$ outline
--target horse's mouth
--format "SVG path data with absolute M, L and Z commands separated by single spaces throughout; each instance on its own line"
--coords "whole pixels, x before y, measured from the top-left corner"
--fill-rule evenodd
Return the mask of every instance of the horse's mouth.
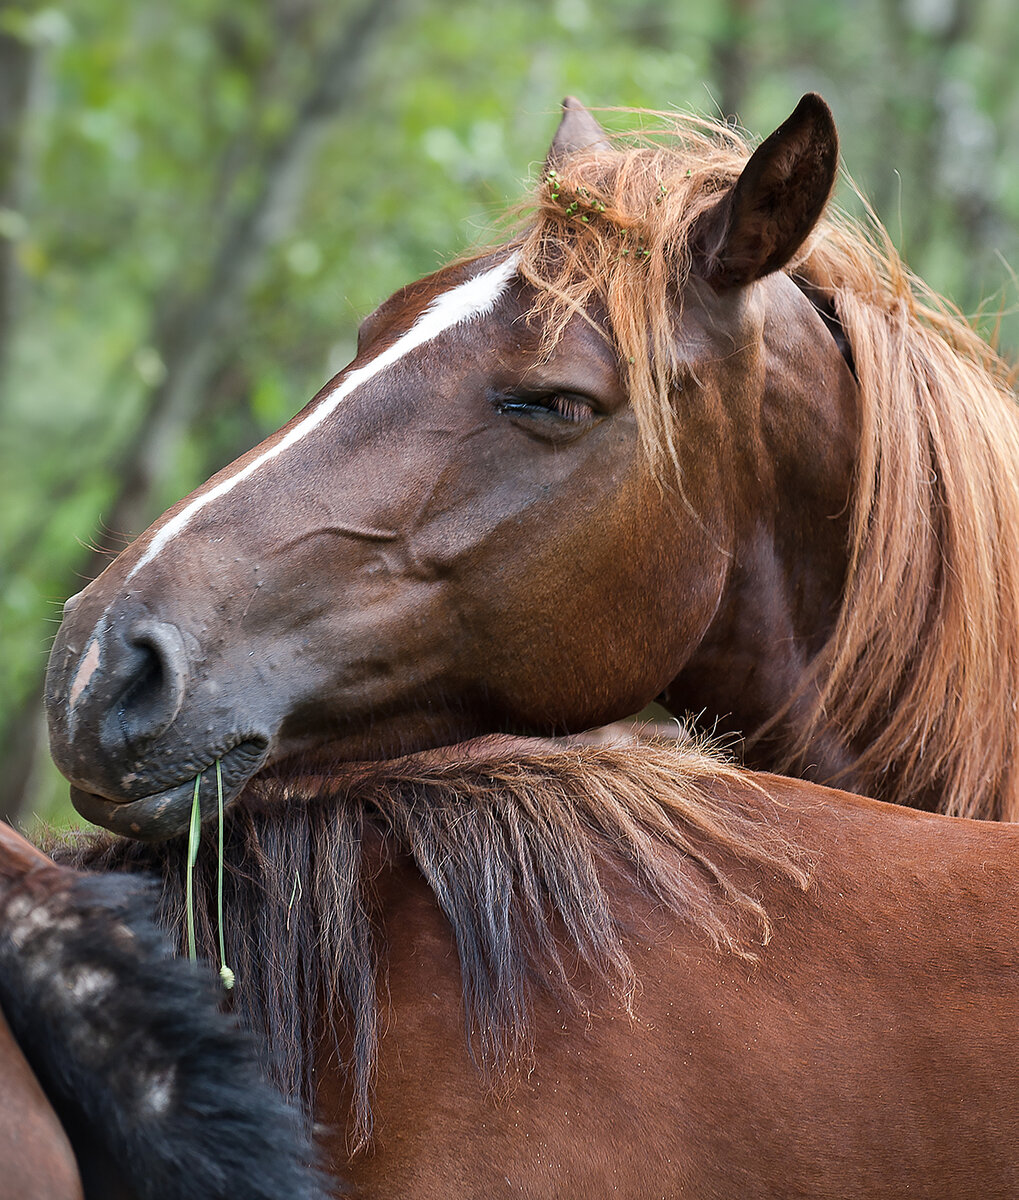
M 195 793 L 195 780 L 200 777 L 199 792 L 200 815 L 203 821 L 216 813 L 219 801 L 219 789 L 215 758 L 198 772 L 160 791 L 131 800 L 116 801 L 72 785 L 70 791 L 72 803 L 80 815 L 112 832 L 143 841 L 160 841 L 184 833 L 189 825 Z M 232 747 L 219 758 L 223 804 L 229 804 L 268 758 L 269 748 L 265 738 L 250 738 Z

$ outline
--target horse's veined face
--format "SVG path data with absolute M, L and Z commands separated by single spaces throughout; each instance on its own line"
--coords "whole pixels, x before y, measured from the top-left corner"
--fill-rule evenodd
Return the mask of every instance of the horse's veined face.
M 527 319 L 535 300 L 510 250 L 447 269 L 398 293 L 365 323 L 357 358 L 290 423 L 170 510 L 66 608 L 46 683 L 52 750 L 82 814 L 129 835 L 160 838 L 185 828 L 198 774 L 203 813 L 215 808 L 217 760 L 228 799 L 263 765 L 289 760 L 292 769 L 321 768 L 329 759 L 376 758 L 499 730 L 542 733 L 576 730 L 626 715 L 653 698 L 683 669 L 711 673 L 689 657 L 712 623 L 754 637 L 757 618 L 723 605 L 726 579 L 741 550 L 761 558 L 761 512 L 776 512 L 776 441 L 785 441 L 796 471 L 838 477 L 817 453 L 809 408 L 825 390 L 813 375 L 819 339 L 848 380 L 845 365 L 808 301 L 781 271 L 814 226 L 833 183 L 837 154 L 832 116 L 818 97 L 805 97 L 789 120 L 753 154 L 738 181 L 701 212 L 688 249 L 697 274 L 686 283 L 676 332 L 676 449 L 681 482 L 651 469 L 603 313 L 575 316 L 550 354 L 542 353 L 540 325 Z M 550 153 L 550 163 L 605 142 L 594 118 L 570 102 Z M 818 510 L 823 520 L 845 500 L 839 488 Z M 779 335 L 765 333 L 767 312 L 780 314 Z M 795 498 L 785 541 L 799 537 Z
M 49 684 L 52 748 L 84 814 L 126 833 L 159 836 L 185 826 L 195 775 L 204 769 L 203 802 L 213 804 L 217 757 L 229 796 L 261 765 L 283 759 L 374 758 L 501 729 L 544 733 L 577 730 L 633 712 L 669 683 L 716 608 L 726 569 L 725 520 L 714 509 L 703 527 L 649 468 L 611 343 L 581 317 L 573 320 L 550 357 L 541 359 L 539 328 L 526 318 L 534 297 L 505 254 L 442 272 L 401 292 L 364 323 L 357 358 L 293 421 L 164 515 L 98 579 L 70 602 L 51 662 Z M 707 428 L 697 398 L 719 391 L 702 383 L 733 363 L 730 336 L 727 355 L 713 349 L 690 375 L 703 377 L 689 397 L 692 425 Z M 706 442 L 689 458 L 699 495 L 706 486 L 725 493 L 717 446 Z M 680 571 L 686 580 L 678 608 L 674 582 Z

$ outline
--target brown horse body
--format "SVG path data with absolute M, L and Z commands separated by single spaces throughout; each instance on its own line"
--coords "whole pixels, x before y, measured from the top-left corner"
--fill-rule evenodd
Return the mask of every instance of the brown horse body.
M 39 1085 L 6 1022 L 0 1013 L 0 1159 L 0 1199 L 5 1200 L 81 1200 L 83 1195 L 75 1157 L 62 1126 Z
M 354 1198 L 618 1196 L 627 1200 L 758 1197 L 845 1200 L 905 1195 L 959 1200 L 1013 1197 L 1019 1184 L 1019 1061 L 1014 1038 L 1019 999 L 1019 828 L 922 814 L 783 778 L 745 776 L 693 752 L 659 745 L 546 748 L 526 745 L 445 752 L 349 771 L 325 783 L 270 785 L 241 805 L 228 824 L 227 948 L 241 988 L 280 993 L 303 977 L 310 993 L 336 995 L 339 1053 L 327 1035 L 317 1053 L 314 1087 L 333 1172 Z M 179 904 L 183 843 L 149 847 L 106 839 L 85 861 L 154 866 L 164 873 L 172 913 Z M 371 1146 L 350 1151 L 366 1060 L 373 1121 Z M 283 955 L 268 931 L 285 929 L 300 932 Z M 215 903 L 211 876 L 199 894 L 207 918 Z M 514 1030 L 512 995 L 524 998 L 525 1021 Z M 589 850 L 594 872 L 578 867 L 577 846 Z M 306 1026 L 298 1052 L 316 1058 Z M 628 961 L 608 961 L 614 946 Z
M 376 1150 L 349 1170 L 355 1196 L 416 1198 L 619 1196 L 629 1200 L 761 1197 L 827 1200 L 905 1196 L 958 1200 L 1014 1197 L 1019 1186 L 1019 1057 L 1015 1045 L 1019 974 L 1016 927 L 1019 832 L 903 815 L 810 786 L 767 781 L 804 843 L 822 848 L 812 893 L 772 883 L 761 890 L 777 932 L 754 966 L 715 952 L 631 890 L 616 898 L 649 931 L 632 952 L 640 983 L 634 1019 L 617 1010 L 579 1014 L 547 1001 L 535 1006 L 533 1067 L 498 1099 L 487 1096 L 466 1053 L 455 948 L 432 895 L 403 869 L 390 867 L 383 879 L 392 1010 L 380 1048 Z M 345 1111 L 335 1084 L 323 1090 L 322 1113 Z M 332 1153 L 343 1177 L 344 1146 L 338 1139 Z

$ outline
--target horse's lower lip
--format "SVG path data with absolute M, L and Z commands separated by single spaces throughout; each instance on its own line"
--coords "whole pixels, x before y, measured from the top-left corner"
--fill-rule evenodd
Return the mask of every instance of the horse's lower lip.
M 160 841 L 184 833 L 189 825 L 195 789 L 195 775 L 163 790 L 134 800 L 118 802 L 74 786 L 70 788 L 71 800 L 76 810 L 88 820 L 118 834 L 144 841 Z M 264 738 L 243 741 L 223 754 L 220 760 L 224 804 L 231 802 L 263 763 L 268 753 L 268 746 Z M 214 760 L 201 773 L 199 804 L 203 821 L 216 812 L 218 805 L 218 786 Z

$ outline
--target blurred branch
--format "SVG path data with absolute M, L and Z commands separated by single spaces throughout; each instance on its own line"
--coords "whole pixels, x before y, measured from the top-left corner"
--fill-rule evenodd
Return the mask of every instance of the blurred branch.
M 154 314 L 149 341 L 164 369 L 163 379 L 148 392 L 139 426 L 113 460 L 101 463 L 102 475 L 121 481 L 105 515 L 101 546 L 88 561 L 76 563 L 76 578 L 91 579 L 121 545 L 117 540 L 140 531 L 151 495 L 162 482 L 178 445 L 207 392 L 210 377 L 228 352 L 226 342 L 240 328 L 244 317 L 243 298 L 262 265 L 267 248 L 290 230 L 305 183 L 307 164 L 325 124 L 340 111 L 356 82 L 359 63 L 384 21 L 396 11 L 400 0 L 370 0 L 321 57 L 311 77 L 316 80 L 290 125 L 265 152 L 255 172 L 261 183 L 246 207 L 235 215 L 226 228 L 213 264 L 200 290 L 182 297 L 179 281 L 170 279 L 152 305 Z M 23 571 L 50 517 L 43 509 L 36 524 L 27 526 L 3 556 L 4 573 L 11 579 Z M 254 139 L 247 127 L 224 152 L 213 194 L 216 208 L 228 189 L 228 176 L 234 175 L 237 145 L 247 157 Z M 82 489 L 78 472 L 51 487 L 49 508 L 70 500 Z M 130 356 L 116 367 L 102 388 L 105 394 L 117 394 L 133 368 Z M 87 428 L 75 440 L 88 445 L 94 438 Z
M 890 93 L 886 129 L 900 131 L 903 126 L 902 114 L 895 111 L 900 96 L 909 95 L 912 103 L 922 107 L 922 118 L 914 123 L 921 134 L 911 133 L 908 144 L 911 161 L 908 173 L 911 193 L 926 200 L 914 206 L 910 213 L 909 257 L 917 263 L 931 239 L 936 206 L 927 200 L 938 192 L 936 175 L 941 161 L 945 127 L 945 109 L 942 101 L 943 87 L 952 53 L 969 37 L 983 10 L 982 0 L 952 0 L 938 9 L 940 25 L 918 25 L 916 10 L 905 0 L 885 0 L 884 7 L 895 74 L 905 85 Z M 887 170 L 874 192 L 878 211 L 890 211 L 900 180 Z
M 725 0 L 721 14 L 722 30 L 712 43 L 713 69 L 720 115 L 725 120 L 738 122 L 750 84 L 752 39 L 755 0 Z
M 315 82 L 296 111 L 292 123 L 263 156 L 257 193 L 229 224 L 203 286 L 156 324 L 151 341 L 165 368 L 164 379 L 152 390 L 142 423 L 120 456 L 116 476 L 123 481 L 105 524 L 115 533 L 137 532 L 147 519 L 147 501 L 165 479 L 170 462 L 203 395 L 226 340 L 243 321 L 243 299 L 263 264 L 266 250 L 290 230 L 305 186 L 308 164 L 327 122 L 336 115 L 351 94 L 370 45 L 397 8 L 400 0 L 369 0 L 320 57 L 312 77 Z M 112 547 L 104 538 L 99 557 Z M 85 574 L 104 562 L 94 558 Z
M 0 28 L 0 392 L 3 385 L 15 319 L 17 276 L 15 249 L 20 225 L 25 221 L 21 211 L 23 138 L 32 94 L 32 81 L 37 49 L 27 38 Z

